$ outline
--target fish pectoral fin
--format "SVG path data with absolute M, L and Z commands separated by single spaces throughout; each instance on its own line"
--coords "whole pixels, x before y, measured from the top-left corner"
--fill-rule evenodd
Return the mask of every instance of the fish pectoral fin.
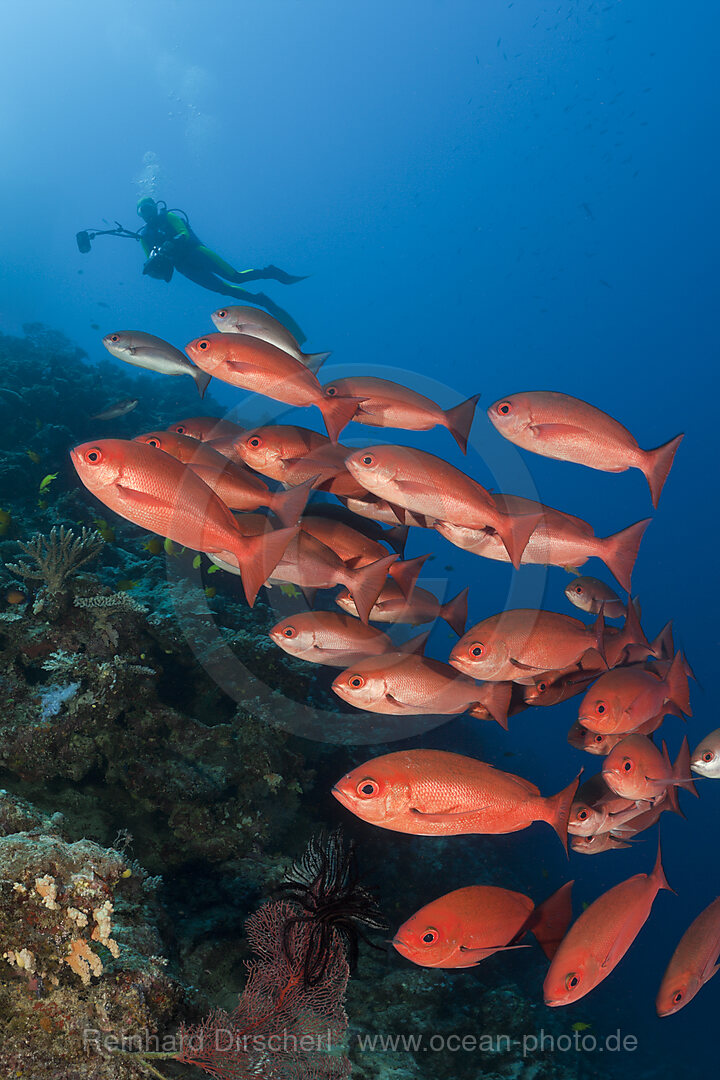
M 535 666 L 529 665 L 524 664 L 511 656 L 508 661 L 515 667 L 521 670 L 528 671 L 538 672 L 539 669 Z
M 173 503 L 162 500 L 156 496 L 126 486 L 122 484 L 115 484 L 115 491 L 129 504 L 136 507 L 143 506 L 150 506 L 155 509 L 164 508 L 171 510 L 175 508 Z
M 575 434 L 587 437 L 587 430 L 574 425 L 559 423 L 553 423 L 551 424 L 530 424 L 527 429 L 537 437 Z
M 465 962 L 462 966 L 467 967 L 475 966 L 480 963 L 485 959 L 497 952 L 513 949 L 520 949 L 529 948 L 529 945 L 521 945 L 489 946 L 475 949 L 460 945 L 459 950 Z
M 487 808 L 483 806 L 477 806 L 464 809 L 450 810 L 440 813 L 427 813 L 416 808 L 411 808 L 411 813 L 421 818 L 427 822 L 444 822 L 474 814 L 482 811 Z
M 252 363 L 235 360 L 226 361 L 225 365 L 228 370 L 240 373 L 254 371 L 258 370 L 257 365 Z
M 711 979 L 720 969 L 720 964 L 714 964 L 713 959 L 709 961 L 707 965 L 700 974 L 700 984 L 703 985 Z
M 627 949 L 626 938 L 626 930 L 630 928 L 636 918 L 635 914 L 631 912 L 626 918 L 619 928 L 613 941 L 600 965 L 601 969 L 606 969 L 611 970 L 620 960 Z

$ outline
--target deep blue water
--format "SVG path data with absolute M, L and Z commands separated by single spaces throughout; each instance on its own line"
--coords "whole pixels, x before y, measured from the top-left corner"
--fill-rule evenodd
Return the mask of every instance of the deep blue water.
M 442 455 L 489 486 L 541 499 L 590 521 L 603 536 L 653 512 L 647 487 L 638 471 L 613 476 L 515 451 L 501 440 L 484 417 L 484 407 L 510 391 L 550 388 L 585 398 L 627 424 L 644 448 L 658 445 L 682 430 L 687 434 L 641 550 L 633 582 L 649 634 L 670 618 L 699 678 L 688 734 L 692 745 L 717 724 L 713 688 L 717 643 L 715 610 L 717 331 L 717 13 L 707 4 L 677 6 L 664 0 L 446 0 L 372 0 L 352 5 L 333 0 L 113 3 L 31 1 L 2 10 L 0 209 L 4 254 L 0 274 L 0 332 L 13 333 L 34 320 L 60 329 L 102 364 L 109 364 L 100 336 L 116 328 L 142 328 L 181 345 L 210 328 L 209 314 L 221 301 L 176 275 L 170 286 L 141 276 L 141 255 L 132 241 L 98 238 L 88 256 L 75 250 L 74 232 L 117 220 L 136 229 L 135 200 L 147 192 L 185 209 L 200 237 L 240 268 L 273 263 L 310 278 L 294 287 L 262 285 L 304 325 L 311 349 L 333 349 L 327 375 L 369 371 L 412 384 L 414 373 L 434 383 L 443 404 L 481 390 L 483 397 L 466 462 L 443 430 L 421 436 L 387 435 Z M 655 1018 L 654 999 L 661 972 L 686 925 L 720 890 L 716 837 L 720 782 L 700 781 L 701 800 L 682 799 L 689 819 L 661 820 L 665 871 L 678 896 L 662 893 L 636 946 L 577 1012 L 600 1032 L 619 1026 L 641 1042 L 626 1066 L 638 1075 L 660 1060 L 699 1071 L 715 1063 L 708 1031 L 720 1003 L 720 979 L 708 985 L 687 1009 L 666 1021 Z M 552 710 L 521 714 L 506 735 L 463 719 L 435 733 L 439 744 L 496 760 L 512 749 L 512 768 L 554 792 L 584 764 L 591 774 L 601 763 L 567 747 L 564 734 L 576 713 L 572 702 Z M 469 583 L 474 619 L 528 601 L 566 612 L 564 571 L 510 570 L 413 533 L 410 553 L 437 552 L 428 574 L 453 593 Z M 655 830 L 631 851 L 570 860 L 579 904 L 635 872 L 650 870 L 655 852 Z M 537 896 L 568 873 L 549 831 L 498 839 L 514 867 L 526 866 L 528 891 Z M 432 654 L 444 659 L 452 640 L 443 627 L 433 635 Z M 683 724 L 668 718 L 662 731 L 676 752 Z M 343 441 L 366 441 L 367 430 L 352 426 Z M 215 390 L 230 409 L 242 394 Z M 317 415 L 293 419 L 321 428 Z

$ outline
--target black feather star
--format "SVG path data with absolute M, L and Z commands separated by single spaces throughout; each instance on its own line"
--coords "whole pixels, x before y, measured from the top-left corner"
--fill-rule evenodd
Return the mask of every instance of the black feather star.
M 283 949 L 289 961 L 294 962 L 291 943 L 294 927 L 306 927 L 303 938 L 307 943 L 304 961 L 304 981 L 306 986 L 314 986 L 322 981 L 329 961 L 340 943 L 344 949 L 350 971 L 356 970 L 361 939 L 374 948 L 382 948 L 370 942 L 363 928 L 374 930 L 387 930 L 387 925 L 371 892 L 360 884 L 355 845 L 352 840 L 346 849 L 341 829 L 329 833 L 323 832 L 311 838 L 303 855 L 288 871 L 285 880 L 278 888 L 292 905 L 300 909 L 300 913 L 288 919 L 283 932 Z

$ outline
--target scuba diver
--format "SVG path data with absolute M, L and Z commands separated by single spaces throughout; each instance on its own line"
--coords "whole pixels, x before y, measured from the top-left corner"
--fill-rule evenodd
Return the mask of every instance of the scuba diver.
M 117 229 L 78 232 L 76 237 L 79 250 L 86 254 L 90 249 L 90 241 L 98 235 L 116 235 L 129 237 L 140 241 L 146 256 L 143 274 L 169 282 L 175 270 L 193 282 L 211 291 L 234 298 L 241 303 L 250 303 L 264 308 L 284 324 L 301 345 L 307 338 L 290 315 L 265 294 L 251 292 L 241 287 L 241 283 L 270 279 L 286 284 L 297 283 L 305 278 L 291 275 L 272 265 L 260 269 L 236 270 L 199 239 L 192 229 L 185 211 L 175 209 L 169 210 L 164 202 L 145 196 L 138 201 L 137 212 L 146 224 L 135 234 L 116 223 Z

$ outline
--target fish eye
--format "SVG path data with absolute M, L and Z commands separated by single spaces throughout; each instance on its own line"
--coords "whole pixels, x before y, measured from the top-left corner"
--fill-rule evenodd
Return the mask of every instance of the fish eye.
M 262 439 L 257 436 L 253 436 L 248 440 L 247 445 L 253 448 L 259 448 L 262 444 Z
M 583 821 L 587 820 L 588 816 L 588 811 L 583 809 L 579 812 L 577 816 L 578 820 Z
M 570 990 L 575 989 L 579 984 L 580 980 L 578 975 L 575 973 L 569 973 L 565 979 L 565 989 Z
M 632 770 L 633 766 L 631 759 L 625 759 L 623 763 L 623 769 L 626 773 Z
M 598 701 L 596 704 L 596 711 L 599 715 L 603 715 L 606 711 L 607 705 L 602 701 Z
M 469 652 L 471 656 L 475 658 L 479 658 L 483 656 L 485 651 L 485 646 L 481 643 L 475 643 L 470 646 Z
M 146 440 L 148 445 L 152 446 L 159 449 L 161 445 L 159 440 L 156 438 L 151 438 Z
M 185 434 L 186 430 L 187 430 L 185 426 L 181 424 L 177 424 L 174 429 L 177 433 L 181 434 Z
M 110 339 L 112 342 L 116 342 L 120 340 L 120 339 L 118 334 L 112 334 L 111 336 L 110 334 Z
M 538 683 L 536 688 L 538 692 L 543 693 L 547 690 L 547 685 L 545 682 L 542 682 Z
M 101 462 L 103 458 L 102 451 L 98 448 L 95 447 L 85 452 L 85 461 L 91 464 L 96 464 Z
M 366 454 L 361 459 L 362 463 L 367 466 L 372 466 L 375 462 L 375 457 L 371 454 Z
M 597 743 L 602 743 L 605 737 L 601 734 L 596 734 L 593 740 Z
M 335 386 L 331 386 L 326 388 L 326 394 L 330 396 L 334 396 L 337 392 L 337 388 Z
M 578 595 L 582 595 L 583 590 L 582 586 L 577 586 L 575 587 L 575 591 Z
M 366 798 L 370 798 L 376 795 L 379 791 L 379 786 L 377 782 L 370 778 L 364 778 L 357 786 L 357 794 L 362 797 Z
M 293 638 L 296 633 L 295 628 L 291 626 L 286 626 L 283 631 L 283 635 L 287 638 Z
M 512 410 L 512 406 L 510 402 L 504 401 L 499 404 L 497 408 L 497 412 L 502 415 L 509 415 Z
M 208 349 L 209 347 L 209 342 L 206 340 L 202 340 L 198 342 L 198 348 L 203 351 Z
M 683 999 L 683 990 L 679 990 L 675 992 L 672 998 L 673 1004 L 679 1004 Z
M 223 309 L 220 309 L 216 314 L 219 319 L 223 319 L 227 317 L 227 311 Z
M 362 676 L 358 674 L 354 674 L 348 679 L 348 683 L 350 687 L 357 689 L 362 688 L 365 684 L 365 680 Z
M 432 944 L 437 941 L 439 936 L 438 931 L 434 928 L 430 927 L 426 929 L 426 930 L 421 939 L 423 943 L 428 945 Z
M 702 760 L 709 763 L 714 759 L 715 755 L 712 751 L 706 751 L 702 756 Z

